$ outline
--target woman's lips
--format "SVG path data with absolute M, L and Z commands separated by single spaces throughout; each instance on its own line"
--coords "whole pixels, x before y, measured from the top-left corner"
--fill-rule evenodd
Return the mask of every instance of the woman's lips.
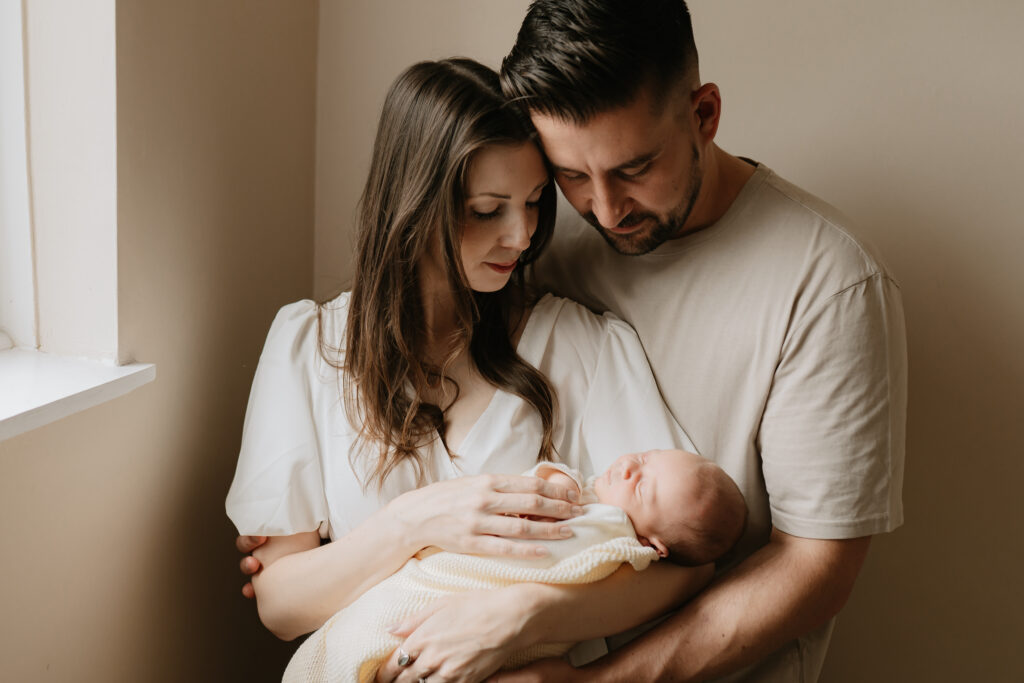
M 499 263 L 485 262 L 485 265 L 502 274 L 507 274 L 513 271 L 518 263 L 518 258 L 506 263 Z

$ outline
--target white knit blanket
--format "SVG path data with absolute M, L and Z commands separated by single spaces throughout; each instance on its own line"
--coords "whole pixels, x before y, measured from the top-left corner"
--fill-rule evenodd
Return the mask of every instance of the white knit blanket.
M 520 560 L 459 554 L 430 549 L 409 560 L 403 567 L 333 616 L 304 642 L 294 655 L 285 672 L 283 681 L 372 681 L 379 667 L 402 641 L 384 630 L 441 598 L 466 591 L 499 588 L 522 582 L 562 584 L 584 584 L 604 579 L 627 561 L 638 571 L 646 568 L 657 556 L 656 552 L 638 542 L 628 519 L 620 509 L 606 505 L 585 505 L 585 514 L 570 521 L 576 536 L 565 540 L 544 542 L 551 552 L 549 557 L 537 560 Z M 571 647 L 571 643 L 535 646 L 517 653 L 505 664 L 505 668 L 516 668 L 541 657 L 562 655 Z

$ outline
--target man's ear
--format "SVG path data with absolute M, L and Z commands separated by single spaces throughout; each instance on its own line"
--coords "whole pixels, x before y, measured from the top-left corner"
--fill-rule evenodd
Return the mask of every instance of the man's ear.
M 718 86 L 713 83 L 706 83 L 691 93 L 691 101 L 694 109 L 695 121 L 699 135 L 709 141 L 714 140 L 721 117 L 721 96 Z
M 637 536 L 640 543 L 648 547 L 655 549 L 658 554 L 659 558 L 666 558 L 669 553 L 667 546 L 663 543 L 658 538 L 654 537 L 650 539 L 644 536 Z

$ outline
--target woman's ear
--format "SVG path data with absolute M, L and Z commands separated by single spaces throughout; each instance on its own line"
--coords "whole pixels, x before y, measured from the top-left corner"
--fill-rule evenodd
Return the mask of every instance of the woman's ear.
M 667 546 L 656 537 L 648 538 L 647 537 L 638 535 L 638 539 L 640 543 L 648 547 L 655 549 L 658 554 L 659 558 L 667 558 L 669 553 Z

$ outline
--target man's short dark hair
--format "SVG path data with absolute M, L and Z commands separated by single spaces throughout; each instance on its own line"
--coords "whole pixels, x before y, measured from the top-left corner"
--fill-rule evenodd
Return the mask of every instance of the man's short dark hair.
M 502 63 L 501 80 L 504 94 L 533 111 L 582 124 L 594 115 L 629 104 L 642 86 L 648 86 L 658 105 L 682 76 L 697 68 L 698 60 L 688 8 L 683 0 L 536 0 L 529 8 L 512 50 Z

